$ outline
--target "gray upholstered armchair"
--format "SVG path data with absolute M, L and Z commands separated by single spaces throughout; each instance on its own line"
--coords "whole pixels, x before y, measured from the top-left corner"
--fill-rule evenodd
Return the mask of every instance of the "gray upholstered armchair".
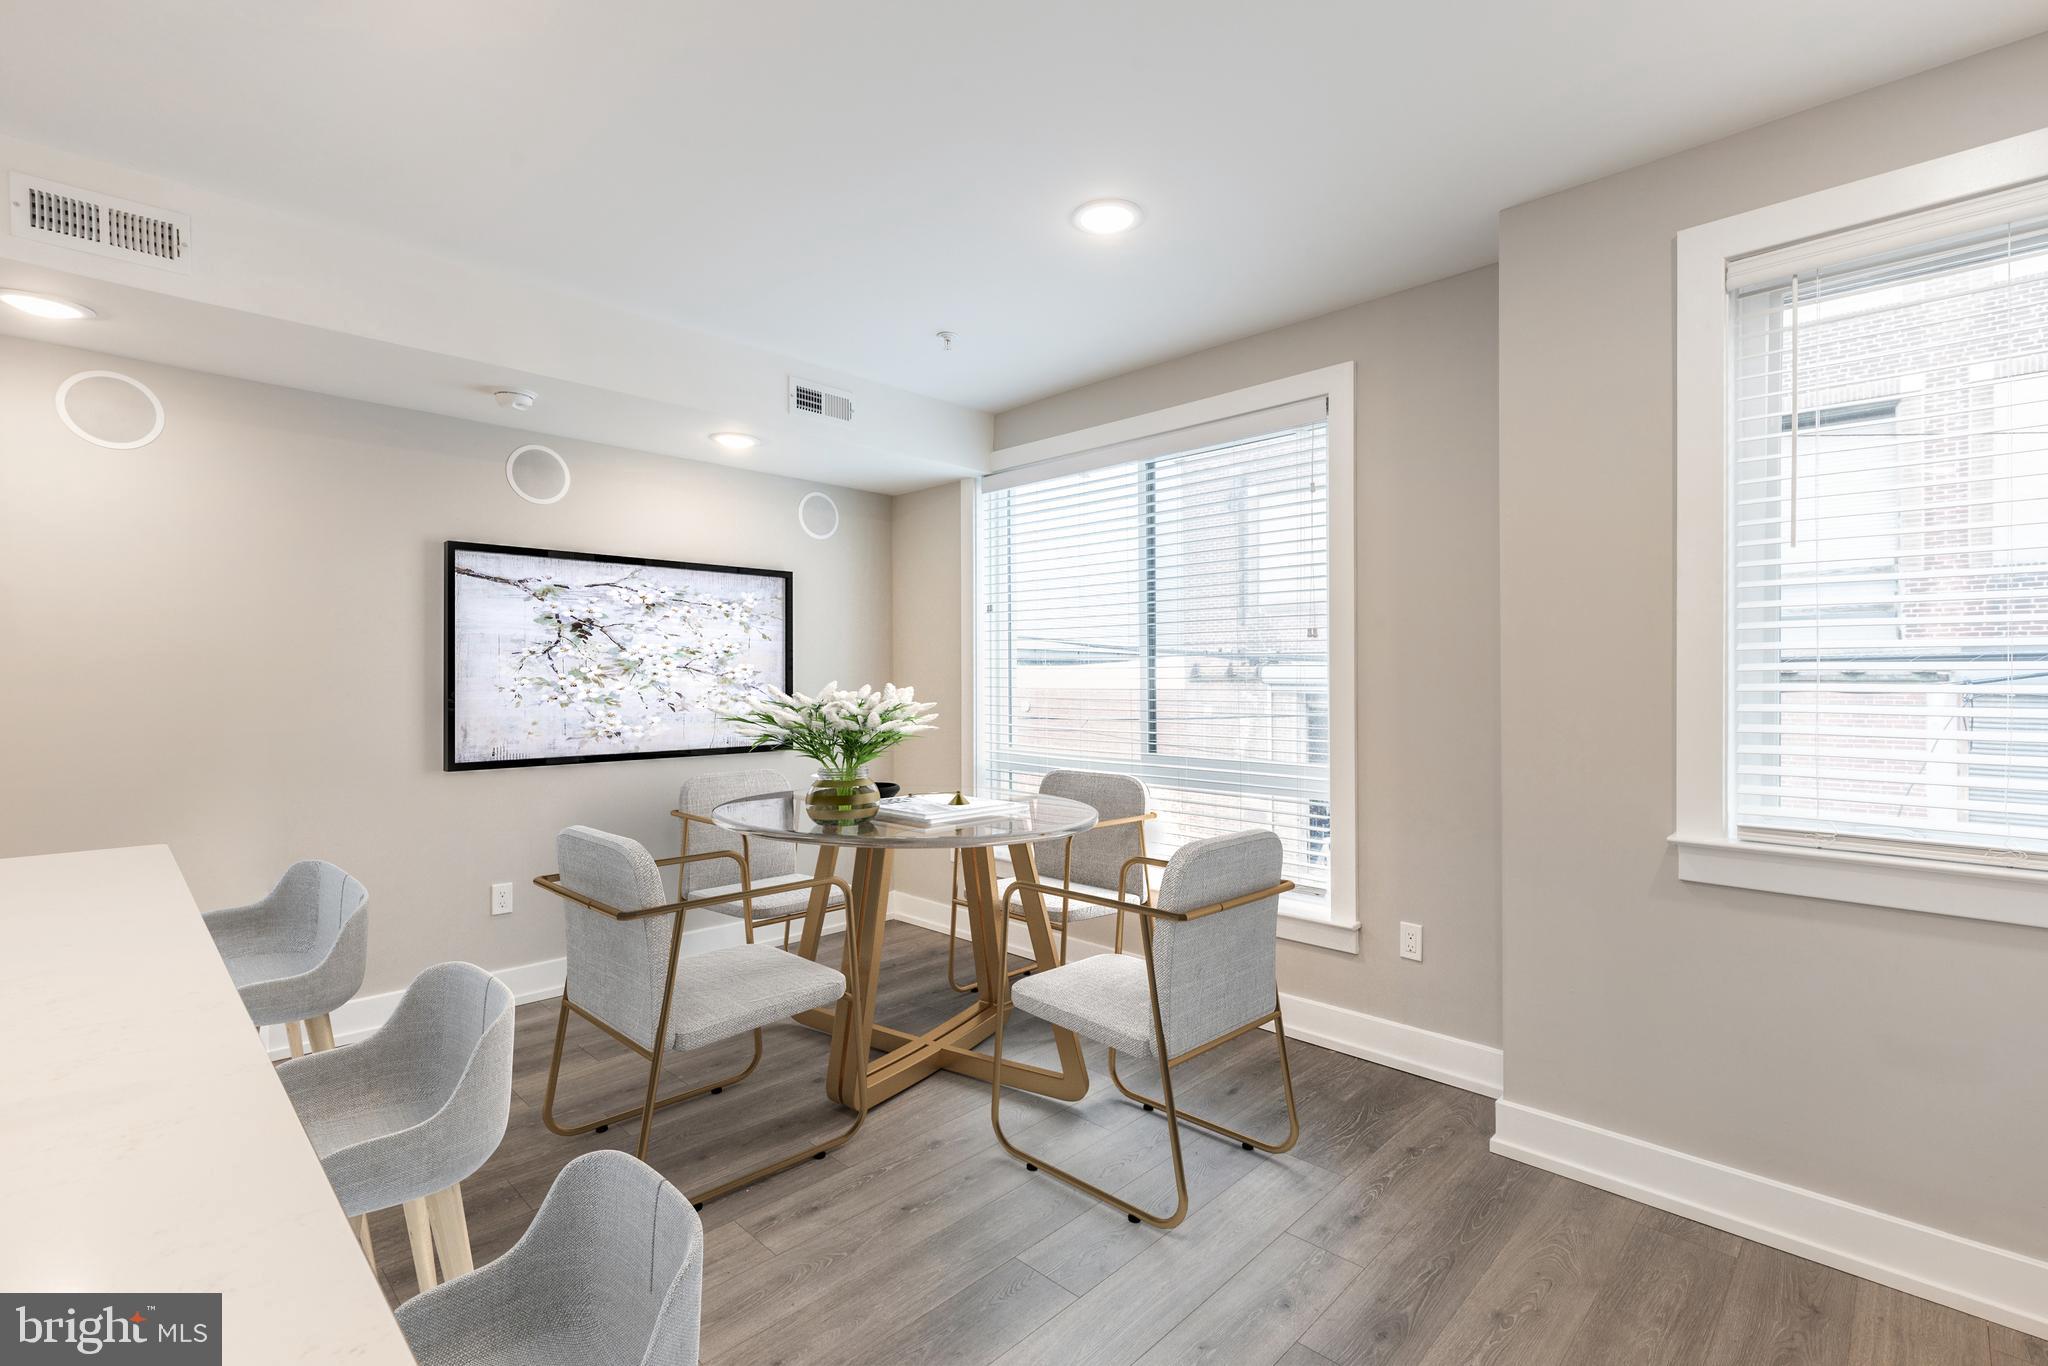
M 1040 880 L 1048 885 L 1047 909 L 1059 929 L 1058 962 L 1066 962 L 1070 925 L 1114 914 L 1098 900 L 1073 896 L 1076 889 L 1099 898 L 1121 894 L 1115 883 L 1129 861 L 1146 856 L 1145 825 L 1158 817 L 1149 807 L 1149 794 L 1142 780 L 1122 774 L 1081 770 L 1055 770 L 1043 776 L 1038 793 L 1081 802 L 1097 810 L 1098 823 L 1085 832 L 1041 842 L 1033 848 Z M 948 984 L 957 993 L 976 991 L 975 983 L 958 981 L 955 967 L 958 915 L 967 904 L 960 869 L 960 853 L 954 851 L 947 963 Z M 1149 874 L 1141 864 L 1138 871 L 1139 897 L 1149 896 Z M 1117 924 L 1116 949 L 1122 949 L 1122 919 Z M 1050 902 L 1054 892 L 1061 898 L 1056 909 Z M 1019 967 L 1012 975 L 1031 970 Z
M 1251 1148 L 1277 1153 L 1292 1149 L 1299 1132 L 1276 979 L 1277 899 L 1294 885 L 1282 877 L 1282 842 L 1271 831 L 1249 831 L 1191 842 L 1166 861 L 1132 857 L 1119 879 L 1145 865 L 1164 868 L 1156 901 L 1135 902 L 1087 895 L 1114 915 L 1129 911 L 1141 915 L 1143 958 L 1116 953 L 1094 955 L 1024 978 L 1007 988 L 1015 1008 L 1108 1046 L 1110 1075 L 1125 1097 L 1166 1114 L 1178 1198 L 1175 1210 L 1161 1215 L 1140 1208 L 1015 1146 L 1002 1130 L 1004 1019 L 1008 1012 L 999 1010 L 994 1040 L 991 1113 L 996 1136 L 1009 1153 L 1124 1212 L 1129 1219 L 1171 1229 L 1183 1220 L 1190 1205 L 1179 1135 L 1182 1120 Z M 1269 1023 L 1274 1027 L 1289 1125 L 1287 1136 L 1274 1144 L 1178 1109 L 1171 1079 L 1171 1067 Z M 1157 1064 L 1162 1097 L 1134 1092 L 1116 1073 L 1118 1050 L 1151 1058 Z M 1021 883 L 1012 886 L 1004 901 L 1027 885 L 1050 897 L 1059 886 Z
M 421 1366 L 697 1366 L 699 1350 L 704 1241 L 701 1222 L 688 1201 L 656 1171 L 621 1151 L 588 1152 L 564 1166 L 519 1242 L 497 1260 L 410 1300 L 397 1310 L 398 1322 Z
M 460 1185 L 497 1150 L 510 1116 L 515 1001 L 509 987 L 471 963 L 451 962 L 431 967 L 414 979 L 386 1024 L 359 1044 L 283 1063 L 278 1074 L 341 1203 L 374 1263 L 366 1216 L 375 1210 L 403 1206 L 419 1285 L 424 1289 L 436 1284 L 435 1252 L 448 1275 L 465 1273 L 472 1265 Z
M 569 1137 L 637 1117 L 642 1124 L 635 1156 L 645 1157 L 655 1111 L 718 1090 L 748 1075 L 762 1054 L 762 1027 L 807 1011 L 834 1006 L 845 996 L 855 937 L 848 935 L 846 974 L 771 945 L 748 942 L 695 955 L 678 971 L 686 913 L 727 903 L 723 892 L 669 901 L 660 870 L 664 863 L 681 866 L 684 878 L 696 860 L 740 862 L 739 855 L 726 849 L 656 861 L 637 840 L 588 827 L 572 825 L 557 836 L 560 871 L 535 882 L 567 900 L 567 970 L 541 1118 L 552 1132 Z M 583 1016 L 649 1064 L 643 1105 L 573 1126 L 562 1123 L 553 1109 L 569 1015 Z M 697 1049 L 752 1033 L 754 1059 L 739 1074 L 661 1097 L 656 1092 L 666 1054 Z M 844 1144 L 859 1128 L 867 1107 L 863 1088 L 850 1126 L 836 1136 L 691 1197 L 700 1204 Z M 848 896 L 846 885 L 835 879 L 816 879 L 803 885 Z
M 249 905 L 204 913 L 203 919 L 256 1026 L 285 1025 L 294 1058 L 307 1051 L 300 1032 L 302 1020 L 316 1050 L 334 1047 L 330 1013 L 351 1000 L 361 986 L 365 972 L 368 934 L 367 892 L 359 881 L 329 862 L 304 859 L 291 865 L 265 897 Z

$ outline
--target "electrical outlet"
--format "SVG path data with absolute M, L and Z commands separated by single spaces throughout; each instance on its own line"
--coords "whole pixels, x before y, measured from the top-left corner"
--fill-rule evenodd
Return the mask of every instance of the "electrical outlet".
M 490 890 L 490 911 L 493 916 L 510 915 L 513 909 L 513 884 L 509 882 L 493 883 Z
M 1423 957 L 1423 930 L 1419 924 L 1411 922 L 1400 922 L 1399 950 L 1401 958 L 1420 962 Z

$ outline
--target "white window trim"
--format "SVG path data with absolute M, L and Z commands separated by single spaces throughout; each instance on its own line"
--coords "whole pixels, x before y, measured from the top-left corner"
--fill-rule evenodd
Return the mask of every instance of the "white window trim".
M 991 474 L 1319 397 L 1328 398 L 1327 455 L 1329 477 L 1331 881 L 1327 917 L 1281 904 L 1279 938 L 1354 954 L 1360 951 L 1356 895 L 1357 845 L 1355 592 L 1354 363 L 1346 362 L 1160 410 L 999 450 L 991 457 Z M 973 590 L 963 596 L 963 695 L 967 700 L 962 782 L 974 781 L 979 720 L 974 679 L 979 637 L 975 607 L 981 597 L 974 497 L 963 498 L 963 579 Z
M 1736 840 L 1725 801 L 1728 765 L 1725 691 L 1729 683 L 1726 632 L 1726 393 L 1730 314 L 1727 280 L 1732 260 L 2048 177 L 2048 130 L 2041 130 L 1687 229 L 1677 234 L 1675 258 L 1675 626 L 1676 830 L 1672 836 L 1681 880 L 2048 928 L 2048 875 L 2037 872 Z

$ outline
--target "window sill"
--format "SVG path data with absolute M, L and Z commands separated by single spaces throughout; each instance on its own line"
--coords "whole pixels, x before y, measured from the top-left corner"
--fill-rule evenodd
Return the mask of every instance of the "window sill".
M 1294 909 L 1284 897 L 1278 915 L 1278 939 L 1356 955 L 1360 952 L 1360 927 L 1355 923 L 1347 924 L 1336 922 L 1312 911 Z M 994 856 L 1000 878 L 1006 880 L 1014 876 L 1006 849 Z
M 1680 880 L 2048 929 L 2048 875 L 2028 870 L 1931 862 L 1866 853 L 1744 842 L 1722 837 L 1696 837 L 1673 834 L 1668 841 L 1678 852 Z
M 1341 924 L 1322 917 L 1302 914 L 1290 910 L 1283 899 L 1278 918 L 1278 935 L 1280 939 L 1355 955 L 1360 952 L 1360 930 L 1357 924 Z

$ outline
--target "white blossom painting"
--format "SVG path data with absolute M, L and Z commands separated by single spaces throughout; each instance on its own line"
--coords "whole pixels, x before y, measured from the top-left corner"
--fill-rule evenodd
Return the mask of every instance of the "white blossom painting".
M 790 577 L 789 573 L 451 542 L 447 543 L 446 723 L 443 764 L 449 770 L 745 751 L 750 739 L 724 719 L 766 689 L 791 687 Z

